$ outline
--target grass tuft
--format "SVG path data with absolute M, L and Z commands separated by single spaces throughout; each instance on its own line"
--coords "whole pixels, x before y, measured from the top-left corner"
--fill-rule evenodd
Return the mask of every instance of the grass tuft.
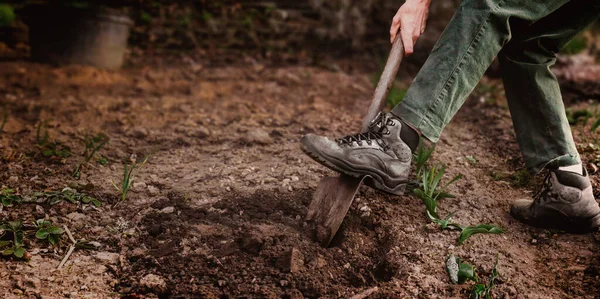
M 109 140 L 107 136 L 101 133 L 97 135 L 92 137 L 86 134 L 84 142 L 85 148 L 82 161 L 80 161 L 73 172 L 72 176 L 77 179 L 81 178 L 80 177 L 81 171 L 84 166 L 88 164 L 93 157 L 95 153 L 101 149 Z
M 125 163 L 123 166 L 124 170 L 123 177 L 120 186 L 117 186 L 113 181 L 112 183 L 116 190 L 120 193 L 121 201 L 123 201 L 127 198 L 127 194 L 133 185 L 134 177 L 133 175 L 135 170 L 139 167 L 145 165 L 149 157 L 150 156 L 146 156 L 141 163 L 138 163 L 135 158 L 132 158 L 132 163 L 130 164 Z

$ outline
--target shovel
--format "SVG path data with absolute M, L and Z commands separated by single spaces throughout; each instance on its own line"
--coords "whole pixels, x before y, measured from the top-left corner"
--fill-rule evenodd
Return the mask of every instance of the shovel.
M 313 196 L 312 202 L 310 203 L 306 219 L 307 223 L 311 225 L 314 231 L 315 238 L 323 247 L 327 247 L 337 232 L 350 207 L 354 197 L 365 177 L 357 178 L 341 174 L 339 177 L 326 177 L 321 180 Z M 374 93 L 371 104 L 363 120 L 362 128 L 362 132 L 366 132 L 372 120 L 383 108 L 385 104 L 385 100 L 392 86 L 400 64 L 404 55 L 404 49 L 399 33 L 394 42 L 383 71 Z

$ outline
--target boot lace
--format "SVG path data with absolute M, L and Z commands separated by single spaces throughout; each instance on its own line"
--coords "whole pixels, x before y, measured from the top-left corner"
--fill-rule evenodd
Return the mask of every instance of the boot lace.
M 539 188 L 534 197 L 534 202 L 537 204 L 542 204 L 546 202 L 549 197 L 549 195 L 552 195 L 552 184 L 551 175 L 552 171 L 548 170 L 547 174 L 545 175 L 543 183 Z
M 387 114 L 380 112 L 373 120 L 369 126 L 366 132 L 346 136 L 336 140 L 340 146 L 353 146 L 354 141 L 359 146 L 363 146 L 363 141 L 370 145 L 374 141 L 379 145 L 385 150 L 390 148 L 388 144 L 382 139 L 384 135 L 388 135 L 391 133 L 387 126 L 394 126 L 394 123 Z

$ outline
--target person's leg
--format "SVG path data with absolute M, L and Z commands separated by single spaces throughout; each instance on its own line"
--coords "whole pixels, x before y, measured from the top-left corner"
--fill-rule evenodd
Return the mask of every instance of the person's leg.
M 565 0 L 532 1 L 512 0 L 496 1 L 464 0 L 459 7 L 430 54 L 424 65 L 409 88 L 402 102 L 392 109 L 392 113 L 419 131 L 430 141 L 437 142 L 443 129 L 450 121 L 479 81 L 486 70 L 505 44 L 509 42 L 513 34 L 524 27 L 532 24 L 548 15 L 569 1 Z M 514 29 L 513 24 L 520 24 Z
M 518 142 L 524 158 L 526 166 L 533 173 L 539 172 L 548 164 L 555 168 L 563 166 L 581 164 L 567 119 L 558 82 L 550 68 L 556 62 L 556 54 L 576 35 L 600 16 L 600 2 L 596 0 L 573 0 L 541 20 L 514 33 L 511 40 L 498 55 L 502 70 L 506 94 Z M 575 172 L 582 171 L 580 166 Z
M 573 0 L 539 21 L 516 32 L 511 40 L 502 50 L 498 56 L 502 69 L 506 94 L 516 134 L 527 168 L 534 173 L 546 168 L 550 169 L 540 193 L 533 199 L 522 199 L 515 201 L 511 208 L 511 214 L 520 221 L 537 226 L 561 229 L 576 232 L 583 232 L 597 229 L 600 225 L 600 208 L 594 198 L 591 183 L 578 154 L 566 116 L 558 83 L 550 68 L 556 62 L 556 54 L 578 33 L 600 16 L 600 2 L 593 0 Z
M 357 177 L 367 176 L 371 186 L 390 193 L 401 194 L 403 189 L 400 185 L 405 184 L 410 171 L 411 153 L 414 148 L 414 142 L 404 141 L 408 127 L 415 128 L 431 141 L 436 142 L 443 128 L 457 111 L 502 47 L 510 40 L 512 29 L 510 20 L 520 20 L 524 24 L 532 24 L 570 1 L 566 0 L 524 1 L 518 0 L 464 0 L 460 6 L 413 83 L 409 89 L 405 98 L 390 114 L 382 114 L 376 118 L 368 132 L 333 140 L 312 134 L 308 134 L 301 139 L 301 149 L 318 162 L 338 172 Z

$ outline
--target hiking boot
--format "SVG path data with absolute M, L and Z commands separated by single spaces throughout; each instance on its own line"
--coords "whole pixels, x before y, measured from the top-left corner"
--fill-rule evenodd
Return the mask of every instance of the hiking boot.
M 582 233 L 597 230 L 600 225 L 600 207 L 594 198 L 591 184 L 587 172 L 584 167 L 582 175 L 568 171 L 554 170 L 550 170 L 545 179 L 540 192 L 535 196 L 534 200 L 526 199 L 521 199 L 514 202 L 511 208 L 511 213 L 513 217 L 520 221 L 533 226 L 545 228 L 557 229 L 575 233 Z
M 367 131 L 363 133 L 348 136 L 335 140 L 331 140 L 326 137 L 308 134 L 301 139 L 301 149 L 312 158 L 323 165 L 337 172 L 359 178 L 365 176 L 365 184 L 380 190 L 402 196 L 407 182 L 410 169 L 412 154 L 410 147 L 399 137 L 403 123 L 391 113 L 384 113 L 380 112 L 371 123 Z

